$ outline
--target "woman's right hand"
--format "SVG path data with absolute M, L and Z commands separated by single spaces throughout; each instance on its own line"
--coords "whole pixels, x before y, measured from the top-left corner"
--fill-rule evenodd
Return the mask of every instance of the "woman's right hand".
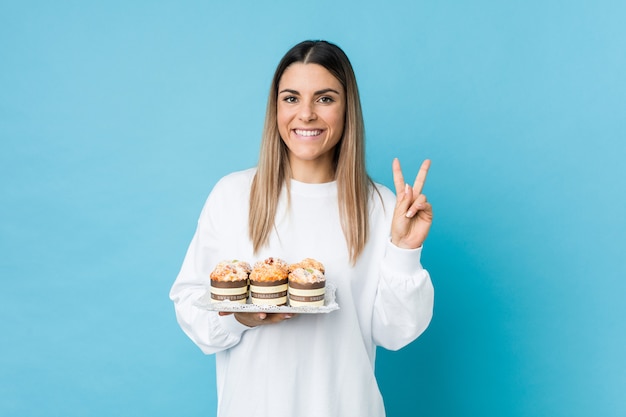
M 264 325 L 278 323 L 291 318 L 296 314 L 288 313 L 266 313 L 262 312 L 248 313 L 239 313 L 223 312 L 219 312 L 219 315 L 222 316 L 234 314 L 236 319 L 241 323 L 249 327 L 256 327 L 260 325 Z

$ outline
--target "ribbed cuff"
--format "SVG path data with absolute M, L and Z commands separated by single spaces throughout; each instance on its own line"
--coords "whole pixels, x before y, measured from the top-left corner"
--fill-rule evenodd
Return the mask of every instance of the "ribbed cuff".
M 423 269 L 421 262 L 421 254 L 423 246 L 415 249 L 408 249 L 400 248 L 393 244 L 390 239 L 387 244 L 385 260 L 386 263 L 395 270 L 411 274 Z
M 241 335 L 245 331 L 252 328 L 241 323 L 236 319 L 234 314 L 229 314 L 231 315 L 218 316 L 221 326 L 227 331 L 232 334 L 237 335 Z

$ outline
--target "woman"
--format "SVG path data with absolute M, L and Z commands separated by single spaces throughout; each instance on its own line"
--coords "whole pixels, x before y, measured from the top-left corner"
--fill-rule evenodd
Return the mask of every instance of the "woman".
M 218 416 L 385 416 L 383 402 L 374 375 L 376 346 L 397 350 L 417 338 L 430 323 L 433 305 L 433 289 L 428 272 L 421 267 L 420 254 L 432 221 L 432 209 L 422 192 L 430 162 L 424 161 L 412 187 L 405 183 L 398 159 L 392 165 L 397 198 L 390 190 L 371 181 L 365 170 L 363 119 L 355 76 L 349 60 L 340 48 L 325 41 L 305 41 L 291 48 L 279 63 L 271 85 L 258 167 L 225 176 L 215 185 L 200 215 L 198 227 L 170 295 L 175 304 L 178 322 L 189 337 L 207 354 L 216 353 Z M 272 256 L 295 262 L 311 256 L 325 264 L 327 281 L 335 285 L 339 310 L 330 313 L 301 315 L 253 313 L 218 314 L 197 308 L 193 304 L 206 290 L 207 278 L 217 262 L 226 259 L 242 259 L 252 262 Z

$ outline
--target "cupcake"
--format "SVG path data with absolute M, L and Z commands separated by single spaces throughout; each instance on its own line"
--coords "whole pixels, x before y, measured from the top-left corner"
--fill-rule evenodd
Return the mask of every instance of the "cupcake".
M 288 274 L 288 264 L 284 261 L 278 258 L 269 257 L 263 261 L 256 262 L 250 276 L 250 290 L 251 302 L 256 305 L 272 305 L 279 306 L 287 304 Z
M 325 270 L 323 264 L 316 260 L 308 258 L 300 262 L 289 266 L 288 287 L 289 305 L 295 307 L 315 307 L 324 305 L 325 289 Z
M 236 260 L 219 262 L 210 275 L 211 281 L 211 302 L 222 302 L 227 300 L 244 305 L 247 301 L 248 295 L 248 279 L 251 268 L 247 262 Z

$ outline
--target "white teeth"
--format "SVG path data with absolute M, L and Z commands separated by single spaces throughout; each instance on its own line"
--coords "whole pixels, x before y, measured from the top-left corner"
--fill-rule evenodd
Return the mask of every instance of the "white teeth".
M 300 136 L 304 136 L 308 137 L 320 135 L 323 132 L 320 130 L 301 130 L 297 129 L 296 128 L 295 133 Z

